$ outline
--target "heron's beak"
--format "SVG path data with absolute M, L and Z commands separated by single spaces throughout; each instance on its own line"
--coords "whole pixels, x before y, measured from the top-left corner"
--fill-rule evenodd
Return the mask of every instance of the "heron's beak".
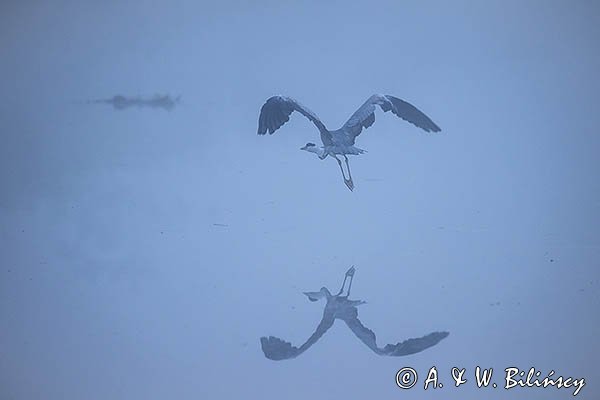
M 306 146 L 304 146 L 299 149 L 301 150 L 306 150 Z

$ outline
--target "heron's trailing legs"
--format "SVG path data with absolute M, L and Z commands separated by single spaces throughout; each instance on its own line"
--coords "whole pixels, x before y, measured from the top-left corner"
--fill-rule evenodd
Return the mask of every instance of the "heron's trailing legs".
M 347 168 L 349 178 L 349 182 L 351 186 L 350 190 L 352 191 L 354 187 L 354 186 L 353 182 L 349 165 L 349 162 L 347 157 L 344 153 L 344 157 Z
M 337 294 L 337 296 L 341 295 L 343 291 L 348 277 L 350 277 L 350 281 L 349 283 L 347 295 L 345 297 L 349 297 L 352 282 L 355 271 L 355 267 L 353 266 L 352 265 L 346 273 L 340 290 Z
M 349 175 L 349 179 L 346 178 L 345 173 L 343 169 L 341 161 L 338 157 L 334 155 L 334 157 L 338 163 L 339 166 L 343 176 L 344 182 L 348 188 L 352 191 L 353 191 L 354 185 L 350 174 L 350 170 L 348 168 Z M 347 167 L 349 168 L 348 165 L 348 161 L 346 156 L 344 155 L 346 162 Z

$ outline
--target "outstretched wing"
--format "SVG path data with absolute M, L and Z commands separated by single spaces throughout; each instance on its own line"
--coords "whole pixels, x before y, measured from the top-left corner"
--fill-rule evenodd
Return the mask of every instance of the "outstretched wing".
M 370 127 L 375 121 L 375 109 L 378 104 L 384 112 L 391 111 L 397 116 L 414 125 L 428 132 L 438 132 L 442 130 L 425 114 L 409 103 L 395 97 L 388 95 L 374 94 L 351 116 L 341 129 L 349 135 L 353 143 L 355 138 L 361 133 L 362 129 Z
M 290 119 L 289 118 L 293 111 L 297 111 L 306 117 L 315 124 L 321 133 L 328 133 L 327 129 L 317 116 L 310 110 L 293 99 L 288 97 L 280 96 L 273 96 L 267 100 L 265 104 L 262 106 L 259 118 L 258 131 L 259 136 L 267 133 L 272 134 Z
M 372 350 L 377 354 L 381 355 L 385 355 L 382 349 L 378 348 L 376 344 L 376 337 L 375 333 L 363 325 L 362 324 L 359 319 L 355 316 L 354 318 L 348 318 L 344 320 L 347 325 L 358 338 Z
M 277 361 L 296 357 L 298 354 L 298 348 L 283 340 L 273 336 L 267 337 L 261 337 L 261 346 L 266 358 Z
M 378 355 L 397 356 L 402 356 L 417 353 L 435 345 L 444 338 L 448 336 L 449 332 L 435 332 L 417 339 L 409 339 L 395 345 L 389 344 L 383 348 L 379 348 L 376 343 L 376 337 L 375 333 L 363 325 L 357 317 L 343 319 L 348 326 L 359 339 Z
M 333 314 L 324 311 L 323 317 L 317 328 L 307 341 L 298 348 L 294 346 L 290 343 L 278 338 L 272 336 L 261 338 L 261 345 L 263 352 L 267 358 L 278 361 L 297 357 L 320 339 L 323 335 L 333 324 L 335 319 Z
M 395 345 L 389 344 L 385 346 L 383 350 L 387 356 L 404 356 L 420 352 L 435 345 L 448 336 L 450 332 L 434 332 L 419 338 L 414 338 L 408 339 Z

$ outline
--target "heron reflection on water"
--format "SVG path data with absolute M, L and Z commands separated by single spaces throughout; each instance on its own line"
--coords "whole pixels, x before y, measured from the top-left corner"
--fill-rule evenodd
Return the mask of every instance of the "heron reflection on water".
M 420 352 L 435 345 L 448 336 L 450 332 L 434 332 L 419 338 L 412 338 L 396 344 L 388 344 L 381 348 L 377 346 L 375 333 L 363 325 L 358 318 L 357 306 L 366 303 L 365 301 L 348 299 L 355 271 L 355 267 L 351 267 L 346 273 L 340 290 L 336 295 L 332 295 L 326 287 L 322 287 L 319 292 L 304 292 L 310 301 L 315 302 L 321 299 L 325 299 L 326 303 L 322 318 L 314 333 L 310 336 L 306 342 L 299 347 L 294 346 L 290 343 L 273 336 L 261 337 L 261 347 L 266 357 L 272 360 L 283 360 L 297 357 L 318 341 L 333 324 L 336 319 L 342 320 L 362 342 L 378 355 L 389 356 L 404 356 Z M 346 295 L 341 295 L 349 277 L 349 281 Z

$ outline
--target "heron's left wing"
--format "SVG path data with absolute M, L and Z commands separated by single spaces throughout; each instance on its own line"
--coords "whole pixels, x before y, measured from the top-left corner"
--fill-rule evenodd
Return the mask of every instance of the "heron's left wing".
M 362 129 L 370 127 L 375 121 L 375 111 L 377 104 L 384 112 L 391 111 L 397 116 L 414 125 L 428 132 L 438 132 L 442 130 L 426 115 L 411 104 L 400 99 L 389 95 L 374 94 L 351 116 L 341 129 L 348 133 L 352 142 L 361 133 Z
M 326 309 L 321 320 L 314 333 L 299 348 L 294 346 L 290 343 L 278 338 L 272 336 L 261 338 L 261 347 L 266 357 L 272 360 L 282 360 L 296 357 L 305 351 L 320 339 L 327 330 L 333 325 L 335 318 L 333 314 Z
M 293 358 L 297 356 L 299 352 L 298 348 L 294 346 L 290 343 L 278 338 L 273 336 L 267 337 L 261 337 L 260 341 L 263 352 L 267 358 L 276 361 Z

